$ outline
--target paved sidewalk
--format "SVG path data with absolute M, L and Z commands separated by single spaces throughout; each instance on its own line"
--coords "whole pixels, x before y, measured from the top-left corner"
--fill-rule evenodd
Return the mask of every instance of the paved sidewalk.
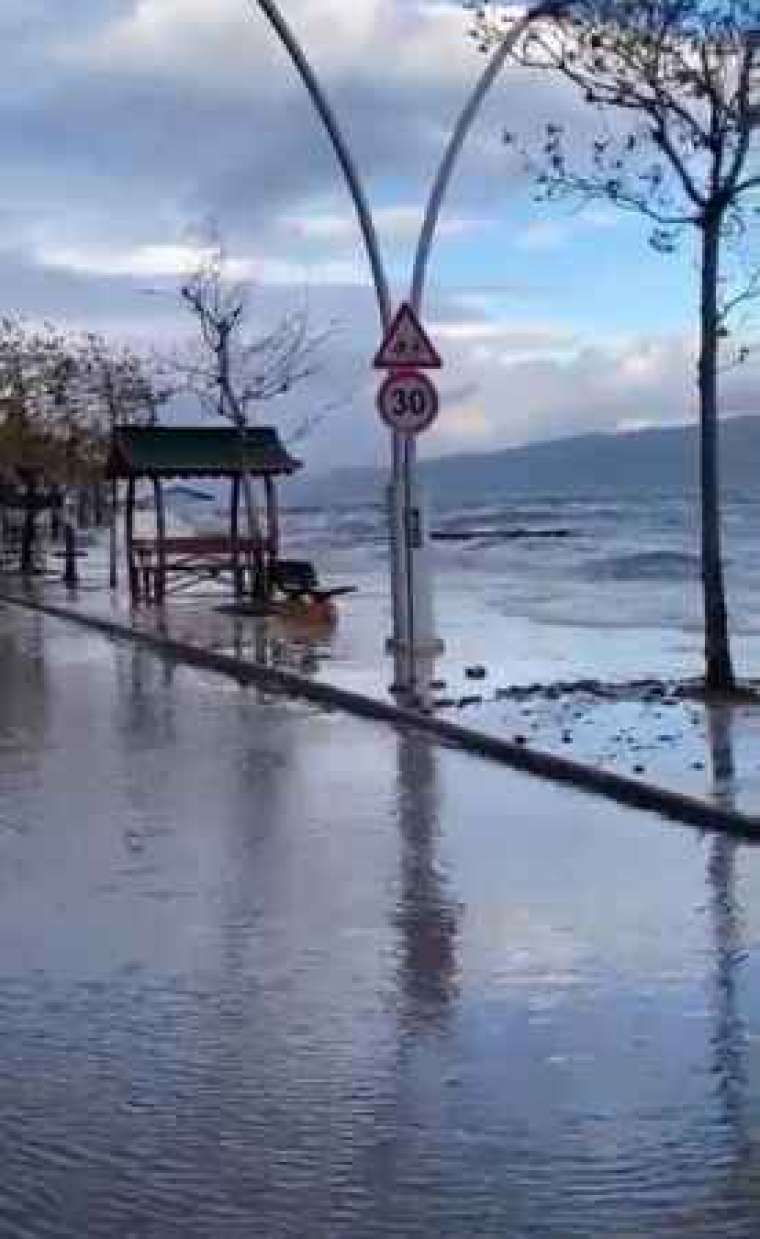
M 488 665 L 483 637 L 474 630 L 467 652 L 485 661 L 466 661 L 460 639 L 437 663 L 435 674 L 441 685 L 435 696 L 435 715 L 485 735 L 675 793 L 680 793 L 751 816 L 760 815 L 760 703 L 748 698 L 740 703 L 706 705 L 686 684 L 652 679 L 611 685 L 586 678 L 579 681 L 500 683 Z M 48 576 L 22 583 L 17 576 L 0 577 L 0 589 L 16 597 L 64 607 L 79 615 L 95 617 L 201 649 L 292 673 L 387 704 L 394 702 L 389 690 L 393 667 L 383 649 L 389 623 L 387 596 L 374 576 L 362 582 L 358 594 L 339 599 L 335 624 L 287 606 L 265 617 L 231 615 L 226 609 L 230 594 L 213 588 L 171 596 L 163 607 L 143 604 L 134 608 L 124 590 L 113 591 L 89 568 L 88 578 L 74 591 Z M 528 673 L 532 670 L 528 650 L 525 661 Z

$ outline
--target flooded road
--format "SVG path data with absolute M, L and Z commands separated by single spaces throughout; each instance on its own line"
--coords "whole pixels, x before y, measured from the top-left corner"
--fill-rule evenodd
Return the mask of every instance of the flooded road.
M 8 607 L 0 610 L 0 1235 L 9 1237 L 240 1237 L 329 1239 L 540 1236 L 756 1235 L 760 1213 L 760 852 L 528 778 L 387 728 L 271 697 L 53 620 Z

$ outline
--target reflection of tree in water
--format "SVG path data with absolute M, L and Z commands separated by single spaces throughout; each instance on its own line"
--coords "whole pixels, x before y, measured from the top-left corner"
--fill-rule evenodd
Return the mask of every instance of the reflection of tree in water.
M 742 943 L 741 912 L 736 895 L 736 839 L 722 833 L 715 833 L 710 845 L 707 870 L 714 937 L 715 965 L 713 990 L 714 1022 L 712 1042 L 714 1055 L 713 1066 L 718 1097 L 722 1107 L 726 1129 L 733 1142 L 735 1155 L 740 1156 L 746 1152 L 747 1139 L 745 1115 L 747 1083 L 745 1028 L 738 1010 L 739 972 L 744 956 Z M 735 792 L 731 710 L 729 706 L 707 705 L 707 718 L 715 800 L 724 808 L 735 808 Z
M 45 618 L 37 612 L 24 613 L 14 608 L 5 607 L 0 634 L 0 667 L 2 671 L 2 703 L 0 721 L 4 735 L 4 744 L 7 749 L 17 747 L 30 753 L 43 747 L 49 721 L 50 694 L 45 661 Z
M 444 1016 L 456 989 L 457 964 L 456 953 L 458 910 L 446 892 L 446 882 L 437 863 L 435 853 L 438 836 L 438 804 L 436 782 L 436 755 L 429 740 L 402 733 L 399 738 L 397 799 L 401 844 L 401 884 L 395 921 L 401 932 L 400 957 L 400 978 L 405 1018 L 412 1024 L 435 1022 Z

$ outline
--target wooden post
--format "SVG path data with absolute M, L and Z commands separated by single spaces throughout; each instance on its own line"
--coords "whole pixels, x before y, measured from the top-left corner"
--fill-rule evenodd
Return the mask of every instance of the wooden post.
M 128 479 L 125 509 L 125 538 L 128 568 L 130 594 L 133 601 L 138 601 L 140 596 L 140 588 L 139 575 L 135 559 L 134 544 L 134 513 L 135 491 L 135 477 L 131 474 Z
M 91 495 L 87 486 L 83 484 L 77 488 L 77 524 L 80 529 L 86 529 L 90 527 L 91 523 Z
M 242 596 L 244 589 L 244 574 L 240 563 L 239 528 L 240 474 L 233 474 L 231 481 L 230 527 L 234 590 L 236 597 Z
M 111 482 L 111 506 L 109 528 L 109 585 L 110 589 L 116 589 L 118 585 L 117 546 L 117 522 L 118 500 L 118 480 L 114 477 Z
M 34 568 L 34 553 L 36 537 L 36 513 L 37 493 L 36 482 L 33 477 L 29 477 L 26 483 L 24 499 L 24 514 L 21 538 L 20 559 L 20 572 L 25 573 L 32 573 Z
M 279 521 L 276 486 L 274 478 L 266 473 L 265 478 L 267 521 L 267 539 L 268 561 L 266 572 L 266 588 L 267 596 L 271 595 L 274 568 L 279 559 L 280 542 Z
M 102 480 L 98 479 L 92 485 L 92 502 L 93 516 L 95 527 L 99 529 L 102 528 L 104 521 L 104 493 Z
M 75 529 L 69 512 L 64 527 L 64 564 L 63 581 L 67 586 L 72 588 L 77 586 L 79 582 L 76 554 L 76 540 Z
M 158 602 L 163 601 L 166 583 L 166 560 L 164 500 L 161 482 L 158 476 L 154 476 L 153 481 L 155 504 L 158 561 L 154 569 L 153 584 L 154 599 Z
M 252 596 L 259 601 L 267 601 L 270 595 L 268 564 L 268 554 L 267 539 L 259 529 L 257 533 L 253 554 L 251 589 Z M 247 480 L 250 487 L 251 480 L 248 476 Z
M 276 485 L 274 479 L 271 475 L 265 475 L 269 551 L 273 561 L 279 560 L 280 544 L 279 518 Z
M 61 514 L 62 502 L 60 490 L 56 487 L 52 497 L 50 521 L 50 536 L 52 541 L 57 543 L 61 536 L 62 523 Z

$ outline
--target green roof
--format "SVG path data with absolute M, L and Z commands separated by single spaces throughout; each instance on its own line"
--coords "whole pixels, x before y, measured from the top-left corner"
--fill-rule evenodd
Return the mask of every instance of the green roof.
M 291 474 L 301 467 L 301 462 L 291 457 L 273 427 L 251 427 L 242 432 L 233 427 L 160 427 L 116 426 L 114 430 L 107 466 L 107 475 L 117 478 L 148 476 L 179 477 L 213 477 L 228 476 L 244 472 L 256 475 Z

